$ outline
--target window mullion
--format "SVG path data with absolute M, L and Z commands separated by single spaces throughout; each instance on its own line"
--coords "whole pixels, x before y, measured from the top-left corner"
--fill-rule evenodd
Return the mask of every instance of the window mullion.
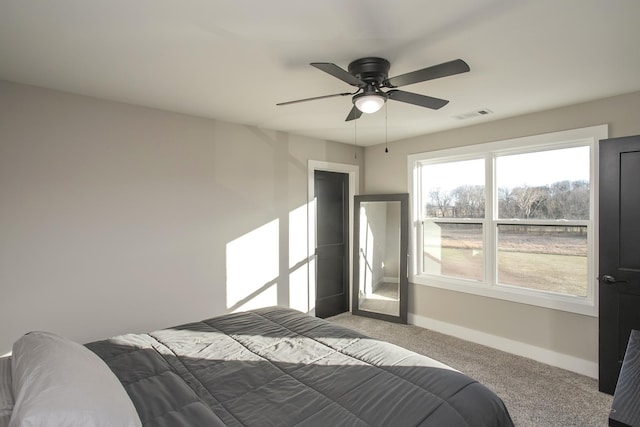
M 567 227 L 576 226 L 587 226 L 590 224 L 590 220 L 567 220 L 561 219 L 557 220 L 549 219 L 495 219 L 495 225 L 514 225 L 547 226 L 569 226 Z
M 496 218 L 497 206 L 495 170 L 495 156 L 492 154 L 488 154 L 485 160 L 485 187 L 486 191 L 485 198 L 485 216 L 484 233 L 485 237 L 484 241 L 485 251 L 484 249 L 485 259 L 485 275 L 484 280 L 487 285 L 491 287 L 497 282 L 495 281 L 497 265 L 496 250 L 496 234 L 494 220 Z
M 440 223 L 461 224 L 467 223 L 472 224 L 484 224 L 484 218 L 451 218 L 431 217 L 427 217 L 420 220 L 421 223 L 428 222 Z
M 414 187 L 416 190 L 414 193 L 414 203 L 413 210 L 416 220 L 413 226 L 416 231 L 414 243 L 414 248 L 411 248 L 410 253 L 415 251 L 413 258 L 414 264 L 412 273 L 415 275 L 422 274 L 423 270 L 424 242 L 423 243 L 424 217 L 423 208 L 425 201 L 423 200 L 422 177 L 422 166 L 420 165 L 417 169 L 413 177 L 414 181 Z

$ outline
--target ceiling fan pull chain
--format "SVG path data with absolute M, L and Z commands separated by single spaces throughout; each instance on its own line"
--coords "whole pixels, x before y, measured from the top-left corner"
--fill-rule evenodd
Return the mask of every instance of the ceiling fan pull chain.
M 356 148 L 354 152 L 354 159 L 357 159 L 357 120 L 353 120 L 354 124 L 354 143 L 356 147 Z
M 387 153 L 389 152 L 388 147 L 388 106 L 385 102 L 385 153 Z

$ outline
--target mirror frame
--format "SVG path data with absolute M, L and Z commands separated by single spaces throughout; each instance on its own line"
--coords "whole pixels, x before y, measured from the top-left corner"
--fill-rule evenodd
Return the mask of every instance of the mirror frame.
M 360 195 L 354 196 L 353 247 L 353 272 L 352 295 L 352 314 L 367 317 L 403 324 L 407 324 L 408 298 L 407 299 L 408 285 L 408 234 L 409 212 L 409 193 L 399 193 L 397 194 L 388 194 Z M 395 316 L 378 312 L 362 310 L 359 307 L 360 303 L 359 299 L 360 245 L 360 210 L 362 202 L 386 202 L 384 201 L 400 202 L 400 232 L 399 265 L 399 315 Z

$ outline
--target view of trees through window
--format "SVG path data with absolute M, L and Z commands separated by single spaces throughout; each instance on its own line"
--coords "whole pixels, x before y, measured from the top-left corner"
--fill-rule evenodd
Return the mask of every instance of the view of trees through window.
M 500 284 L 583 297 L 587 296 L 587 264 L 588 256 L 587 223 L 590 217 L 589 148 L 583 146 L 497 157 L 495 174 L 497 186 L 496 195 L 485 191 L 485 159 L 466 160 L 423 165 L 421 204 L 423 208 L 422 237 L 424 246 L 423 273 L 480 281 L 484 280 L 487 249 L 495 253 L 495 281 Z M 495 247 L 485 248 L 482 237 L 485 224 L 491 224 Z M 496 199 L 496 219 L 486 218 L 486 207 Z
M 532 187 L 523 186 L 512 189 L 498 188 L 499 218 L 538 219 L 589 219 L 589 181 L 581 180 L 579 181 L 563 181 L 544 186 Z
M 526 219 L 589 219 L 589 182 L 585 180 L 579 181 L 561 181 L 549 185 L 532 187 L 526 186 L 498 188 L 498 218 Z M 485 218 L 485 198 L 483 185 L 463 185 L 449 191 L 438 188 L 430 189 L 427 195 L 425 207 L 425 217 L 454 218 Z

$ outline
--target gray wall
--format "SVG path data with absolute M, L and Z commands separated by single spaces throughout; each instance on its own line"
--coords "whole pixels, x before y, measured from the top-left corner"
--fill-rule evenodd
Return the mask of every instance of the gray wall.
M 510 343 L 516 342 L 521 354 L 523 349 L 543 353 L 569 356 L 565 360 L 585 361 L 593 367 L 598 361 L 598 318 L 591 317 L 418 285 L 410 284 L 409 301 L 409 312 L 415 316 L 434 320 L 445 329 L 460 331 L 469 339 L 485 340 L 489 339 L 508 349 Z M 640 109 L 640 92 L 634 93 L 527 115 L 480 124 L 396 142 L 389 145 L 389 153 L 384 153 L 384 146 L 367 147 L 366 151 L 364 192 L 368 194 L 402 192 L 408 192 L 407 165 L 407 155 L 422 152 L 482 143 L 602 124 L 609 124 L 609 138 L 640 134 L 640 121 L 637 116 Z
M 390 143 L 388 155 L 381 146 L 361 148 L 211 120 L 94 99 L 0 81 L 0 354 L 9 350 L 13 341 L 26 331 L 42 329 L 64 334 L 82 342 L 124 332 L 139 332 L 224 313 L 260 297 L 287 306 L 306 284 L 305 255 L 299 251 L 298 236 L 306 234 L 307 163 L 309 159 L 359 165 L 364 157 L 363 194 L 407 192 L 407 154 L 608 123 L 610 137 L 640 134 L 640 92 Z M 411 284 L 409 310 L 417 318 L 427 318 L 478 334 L 479 340 L 491 337 L 591 362 L 597 363 L 597 318 Z M 243 245 L 260 248 L 257 252 L 242 251 Z
M 306 236 L 307 170 L 308 159 L 358 165 L 364 157 L 362 148 L 205 119 L 63 93 L 0 81 L 0 355 L 10 350 L 12 342 L 29 330 L 49 330 L 83 342 L 126 332 L 140 332 L 209 317 L 247 306 L 252 300 L 283 305 L 305 306 L 293 298 L 306 294 L 307 278 L 305 244 L 299 245 L 300 236 Z

